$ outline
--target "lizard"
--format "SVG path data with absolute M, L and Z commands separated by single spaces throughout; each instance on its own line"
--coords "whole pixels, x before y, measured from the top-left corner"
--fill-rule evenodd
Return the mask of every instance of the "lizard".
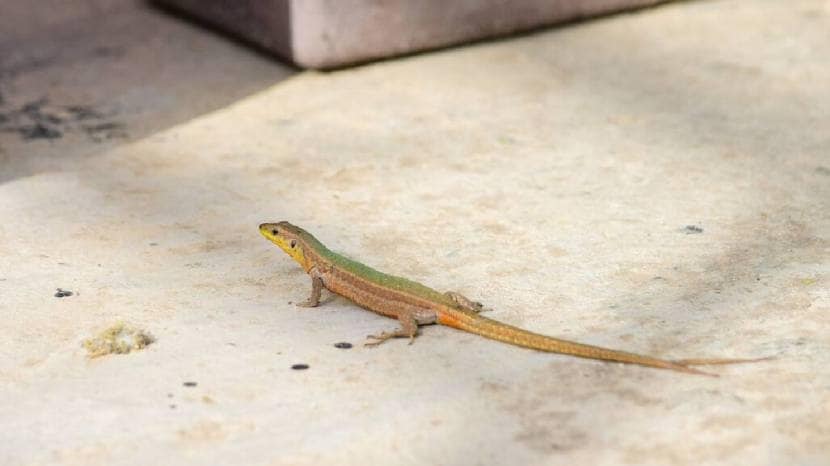
M 690 366 L 753 362 L 769 358 L 749 359 L 695 359 L 669 360 L 570 341 L 536 333 L 482 316 L 483 305 L 466 297 L 460 293 L 451 291 L 442 293 L 417 282 L 384 273 L 330 250 L 310 233 L 285 221 L 274 223 L 264 223 L 259 226 L 260 233 L 295 260 L 311 278 L 311 296 L 297 306 L 316 307 L 320 304 L 323 287 L 365 308 L 381 315 L 397 319 L 400 323 L 400 328 L 367 337 L 366 346 L 376 346 L 392 338 L 401 337 L 408 338 L 411 345 L 418 333 L 419 326 L 433 324 L 445 325 L 505 343 L 536 350 L 598 360 L 618 362 L 704 375 L 718 376 Z

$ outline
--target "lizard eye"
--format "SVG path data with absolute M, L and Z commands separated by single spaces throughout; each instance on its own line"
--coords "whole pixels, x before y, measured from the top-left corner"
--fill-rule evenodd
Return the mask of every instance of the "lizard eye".
M 272 229 L 271 232 L 274 235 L 278 235 L 278 230 L 276 229 Z
M 292 239 L 290 242 L 290 247 L 293 248 L 296 246 L 297 242 L 297 241 Z

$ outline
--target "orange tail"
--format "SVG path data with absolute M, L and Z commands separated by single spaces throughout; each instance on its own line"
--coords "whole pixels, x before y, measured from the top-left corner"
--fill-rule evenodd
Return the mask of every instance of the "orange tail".
M 692 359 L 672 361 L 590 345 L 573 342 L 535 333 L 490 319 L 469 311 L 451 308 L 446 308 L 438 312 L 438 323 L 505 343 L 542 351 L 598 360 L 611 361 L 672 370 L 687 373 L 717 377 L 717 375 L 695 369 L 687 366 L 693 365 L 724 364 L 752 362 L 768 358 L 750 360 L 738 359 Z

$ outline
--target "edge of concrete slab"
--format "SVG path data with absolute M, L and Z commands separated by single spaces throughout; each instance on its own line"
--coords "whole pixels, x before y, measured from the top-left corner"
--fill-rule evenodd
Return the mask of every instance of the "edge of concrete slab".
M 333 2 L 324 0 L 249 0 L 230 4 L 220 1 L 174 0 L 152 0 L 155 4 L 174 10 L 206 23 L 305 68 L 330 69 L 527 31 L 546 26 L 665 3 L 665 0 L 599 0 L 552 2 L 544 0 L 522 0 L 510 2 L 499 0 L 467 0 L 451 2 L 428 0 L 415 3 L 402 0 L 393 0 L 380 3 L 363 0 Z

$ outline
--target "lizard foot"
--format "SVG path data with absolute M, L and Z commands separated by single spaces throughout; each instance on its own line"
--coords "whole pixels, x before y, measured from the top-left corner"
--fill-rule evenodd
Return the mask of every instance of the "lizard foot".
M 443 294 L 448 297 L 453 301 L 460 307 L 464 309 L 469 310 L 476 313 L 490 311 L 491 309 L 486 307 L 480 302 L 472 300 L 457 292 L 452 291 L 448 291 Z

